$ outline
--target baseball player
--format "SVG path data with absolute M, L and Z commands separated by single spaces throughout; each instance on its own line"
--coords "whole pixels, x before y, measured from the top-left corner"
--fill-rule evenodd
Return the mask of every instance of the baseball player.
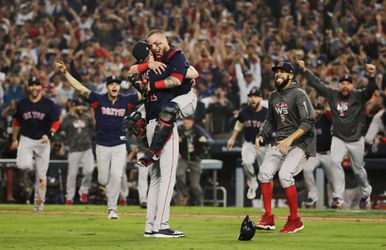
M 332 129 L 331 156 L 334 163 L 333 174 L 334 178 L 333 187 L 334 185 L 333 200 L 331 206 L 333 208 L 341 208 L 343 203 L 343 196 L 345 188 L 345 180 L 344 171 L 341 164 L 346 153 L 348 152 L 354 174 L 359 182 L 361 191 L 360 208 L 367 208 L 370 203 L 370 197 L 372 189 L 367 177 L 367 173 L 364 167 L 364 144 L 365 120 L 363 115 L 366 103 L 371 97 L 376 88 L 375 77 L 376 73 L 374 64 L 366 64 L 366 69 L 369 75 L 369 84 L 363 89 L 356 90 L 353 86 L 351 75 L 346 75 L 342 76 L 339 81 L 339 89 L 334 89 L 327 86 L 309 70 L 305 66 L 304 61 L 298 61 L 299 66 L 304 75 L 308 79 L 308 84 L 316 89 L 320 95 L 324 96 L 329 104 L 333 113 L 332 120 L 333 131 Z
M 305 182 L 308 192 L 308 198 L 306 201 L 306 206 L 309 207 L 314 206 L 318 199 L 318 195 L 316 186 L 315 182 L 314 171 L 318 166 L 322 166 L 325 172 L 328 182 L 332 184 L 332 171 L 333 163 L 330 155 L 331 137 L 331 121 L 322 105 L 318 103 L 314 105 L 314 109 L 316 114 L 315 128 L 316 134 L 316 157 L 309 157 L 307 161 L 304 163 L 303 170 L 303 174 Z
M 260 151 L 256 151 L 254 143 L 257 135 L 259 133 L 260 127 L 266 116 L 267 112 L 267 108 L 263 107 L 261 103 L 262 93 L 255 87 L 248 92 L 248 106 L 241 110 L 239 114 L 232 134 L 227 144 L 227 148 L 231 149 L 234 145 L 236 139 L 241 130 L 244 128 L 244 141 L 241 153 L 244 172 L 247 180 L 247 184 L 249 188 L 247 194 L 247 199 L 254 199 L 256 196 L 256 191 L 258 187 L 257 177 L 253 165 L 256 159 L 259 167 L 260 167 L 267 149 L 267 147 L 262 147 Z
M 184 56 L 181 51 L 175 49 L 168 44 L 165 36 L 162 31 L 156 30 L 149 33 L 148 38 L 148 42 L 154 46 L 154 51 L 159 58 L 168 65 L 164 71 L 158 75 L 153 70 L 148 70 L 149 62 L 145 63 L 144 72 L 141 71 L 144 83 L 148 80 L 152 94 L 145 100 L 146 119 L 148 123 L 146 127 L 146 136 L 151 149 L 145 152 L 145 156 L 138 161 L 140 166 L 149 166 L 159 157 L 158 166 L 152 167 L 150 175 L 151 177 L 148 196 L 147 211 L 147 217 L 144 236 L 149 237 L 170 238 L 183 237 L 184 233 L 171 229 L 168 222 L 170 214 L 170 204 L 176 179 L 176 172 L 178 157 L 178 135 L 175 122 L 178 113 L 180 112 L 184 115 L 191 115 L 194 111 L 196 101 L 196 97 L 186 98 L 181 98 L 180 103 L 186 104 L 179 106 L 175 100 L 171 101 L 177 94 L 182 93 L 187 90 L 191 91 L 191 85 L 187 84 L 181 84 L 187 72 L 189 67 Z M 142 47 L 147 54 L 144 52 L 143 62 L 148 56 L 148 45 Z M 138 62 L 138 54 L 134 51 L 141 46 L 134 46 L 133 53 Z M 142 63 L 137 68 L 143 68 Z M 173 86 L 178 88 L 171 89 Z M 153 131 L 158 130 L 157 134 Z
M 76 179 L 79 167 L 79 165 L 82 165 L 83 175 L 79 192 L 80 201 L 83 203 L 87 203 L 88 197 L 88 193 L 92 178 L 92 174 L 94 169 L 94 158 L 92 150 L 91 137 L 94 130 L 94 123 L 90 115 L 84 112 L 84 107 L 81 99 L 76 99 L 70 100 L 70 110 L 63 120 L 61 126 L 61 132 L 64 133 L 64 137 L 69 148 L 68 159 L 68 169 L 66 187 L 67 194 L 66 195 L 66 205 L 72 205 L 76 187 Z
M 101 185 L 106 185 L 108 204 L 108 219 L 118 219 L 119 217 L 116 212 L 121 184 L 123 170 L 126 165 L 126 146 L 125 137 L 122 128 L 122 122 L 127 110 L 130 110 L 137 104 L 141 97 L 140 93 L 132 95 L 122 95 L 119 93 L 121 80 L 114 76 L 107 77 L 106 82 L 107 94 L 99 94 L 86 88 L 69 73 L 64 63 L 56 63 L 56 67 L 62 72 L 69 83 L 75 89 L 89 102 L 95 113 L 96 127 L 96 151 L 98 174 L 98 180 Z
M 42 85 L 40 81 L 37 77 L 32 77 L 28 82 L 27 90 L 29 96 L 21 100 L 17 105 L 17 110 L 14 116 L 13 121 L 12 143 L 11 148 L 17 149 L 17 165 L 21 170 L 28 171 L 32 170 L 35 162 L 35 183 L 34 210 L 38 212 L 43 210 L 46 192 L 46 174 L 49 166 L 50 148 L 50 139 L 55 132 L 59 129 L 59 113 L 54 103 L 42 95 Z M 18 135 L 20 131 L 20 138 L 18 141 Z
M 167 91 L 173 94 L 175 98 L 170 102 L 164 104 L 162 108 L 162 113 L 169 114 L 170 118 L 164 119 L 160 118 L 158 126 L 155 133 L 153 142 L 142 158 L 137 161 L 138 165 L 143 166 L 147 166 L 159 159 L 163 146 L 168 139 L 174 127 L 174 121 L 179 113 L 183 118 L 192 115 L 197 105 L 197 97 L 192 87 L 192 81 L 187 79 L 191 77 L 186 75 L 188 69 L 196 71 L 190 67 L 182 51 L 175 48 L 168 43 L 166 36 L 162 30 L 151 30 L 147 37 L 147 45 L 150 49 L 156 60 L 161 62 L 167 66 L 164 72 L 158 75 L 153 71 L 148 71 L 155 76 L 153 82 L 151 79 L 148 83 L 148 89 L 149 93 L 157 91 Z M 146 71 L 150 65 L 151 60 L 137 66 L 138 71 L 142 73 Z M 143 62 L 150 53 L 144 54 Z M 194 78 L 198 77 L 198 73 L 196 73 Z M 154 96 L 150 96 L 150 99 L 154 98 Z M 133 52 L 134 57 L 137 54 Z
M 268 113 L 266 119 L 262 125 L 259 133 L 256 139 L 256 149 L 260 150 L 261 146 L 275 129 L 277 133 L 276 141 L 272 147 L 268 149 L 263 162 L 259 170 L 258 178 L 260 185 L 265 211 L 259 222 L 256 226 L 259 229 L 273 230 L 275 227 L 274 217 L 271 212 L 272 190 L 272 186 L 271 182 L 276 172 L 278 172 L 280 182 L 285 191 L 286 197 L 290 212 L 288 219 L 285 225 L 280 231 L 280 233 L 294 233 L 304 228 L 303 222 L 297 213 L 297 192 L 294 177 L 301 171 L 302 164 L 309 156 L 315 156 L 315 131 L 314 127 L 315 113 L 311 103 L 307 95 L 303 90 L 299 88 L 297 83 L 293 81 L 294 74 L 293 66 L 287 62 L 281 62 L 272 68 L 275 73 L 275 82 L 276 90 L 271 93 L 268 100 L 269 104 Z

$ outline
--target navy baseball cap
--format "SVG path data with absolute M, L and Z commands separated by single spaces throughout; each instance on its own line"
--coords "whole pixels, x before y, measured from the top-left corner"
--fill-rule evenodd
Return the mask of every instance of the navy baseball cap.
M 83 105 L 83 101 L 79 98 L 75 98 L 71 100 L 71 105 L 74 106 L 79 106 Z
M 106 79 L 106 85 L 107 85 L 111 84 L 115 82 L 116 83 L 121 84 L 121 79 L 119 77 L 115 76 L 111 75 L 113 76 L 108 76 Z
M 262 97 L 262 93 L 261 92 L 257 87 L 254 87 L 249 91 L 248 96 L 248 97 L 253 96 L 257 96 Z
M 315 104 L 313 104 L 313 108 L 316 110 L 320 110 L 323 109 L 322 105 L 319 103 Z
M 281 69 L 287 72 L 288 73 L 294 74 L 294 70 L 292 64 L 288 62 L 279 62 L 278 64 L 272 67 L 273 72 L 275 72 L 279 69 Z
M 342 76 L 339 78 L 339 83 L 344 82 L 342 81 L 347 81 L 351 83 L 352 83 L 352 76 L 348 74 L 346 74 Z
M 149 54 L 150 49 L 148 45 L 145 41 L 139 41 L 135 43 L 132 50 L 132 54 L 137 61 L 136 60 L 136 64 L 139 64 L 144 62 L 147 58 Z
M 28 82 L 28 86 L 37 85 L 42 85 L 38 77 L 33 77 L 31 78 L 30 78 Z

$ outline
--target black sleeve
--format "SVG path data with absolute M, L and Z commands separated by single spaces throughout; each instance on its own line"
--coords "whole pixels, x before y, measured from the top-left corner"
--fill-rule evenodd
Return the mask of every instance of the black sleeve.
M 363 102 L 367 102 L 372 96 L 374 92 L 376 89 L 376 82 L 375 77 L 370 77 L 368 78 L 369 82 L 368 85 L 363 89 L 359 90 L 360 96 L 361 94 L 361 99 Z
M 328 87 L 317 77 L 311 72 L 311 71 L 307 70 L 303 72 L 303 74 L 307 80 L 308 84 L 312 87 L 316 89 L 317 92 L 321 95 L 325 97 L 329 100 L 333 99 L 332 98 L 333 93 L 333 89 L 329 87 Z

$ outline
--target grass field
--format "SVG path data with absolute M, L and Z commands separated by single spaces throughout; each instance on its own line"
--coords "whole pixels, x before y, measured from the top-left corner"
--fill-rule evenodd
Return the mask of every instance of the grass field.
M 257 221 L 262 212 L 251 208 L 178 207 L 172 207 L 171 225 L 175 229 L 185 232 L 186 238 L 168 239 L 143 238 L 145 211 L 136 206 L 119 207 L 119 213 L 121 218 L 113 222 L 106 219 L 106 206 L 73 206 L 47 205 L 43 213 L 33 213 L 31 205 L 0 205 L 0 249 L 218 249 L 297 249 L 386 249 L 386 211 L 374 210 L 363 211 L 325 210 L 299 210 L 306 228 L 298 233 L 290 235 L 282 235 L 278 232 L 285 222 L 288 209 L 274 209 L 277 227 L 276 231 L 257 231 L 255 237 L 250 241 L 241 242 L 236 240 L 242 220 L 246 214 L 250 214 L 253 220 Z

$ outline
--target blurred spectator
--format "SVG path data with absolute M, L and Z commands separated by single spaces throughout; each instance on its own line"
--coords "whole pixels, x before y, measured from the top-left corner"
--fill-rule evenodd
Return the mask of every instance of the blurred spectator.
M 191 205 L 203 205 L 203 195 L 200 183 L 200 178 L 202 173 L 201 160 L 202 155 L 207 151 L 207 145 L 208 139 L 194 123 L 193 117 L 184 119 L 182 126 L 179 127 L 180 145 L 179 149 L 180 153 L 180 158 L 178 162 L 176 181 L 176 202 L 180 205 L 187 205 L 190 195 L 187 179 L 189 175 L 189 183 L 191 194 L 193 195 Z
M 230 131 L 230 127 L 229 123 L 231 118 L 233 114 L 233 108 L 231 104 L 226 97 L 225 98 L 226 93 L 222 87 L 217 87 L 214 93 L 211 98 L 213 102 L 209 104 L 207 111 L 207 123 L 206 127 L 212 135 L 227 136 L 223 134 Z

